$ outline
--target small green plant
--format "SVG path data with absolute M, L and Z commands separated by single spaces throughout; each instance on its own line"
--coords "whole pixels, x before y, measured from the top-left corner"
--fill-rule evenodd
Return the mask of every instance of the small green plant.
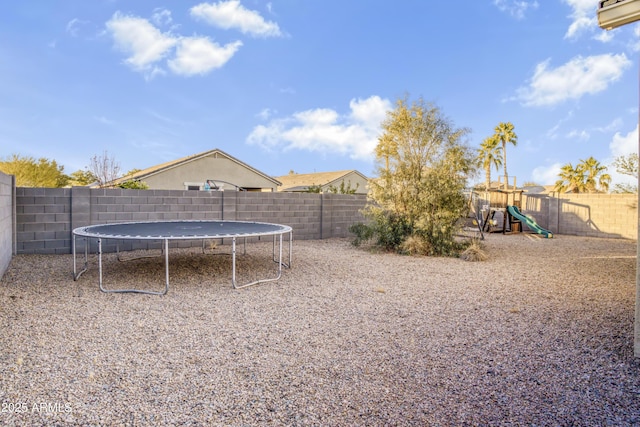
M 337 187 L 330 184 L 328 192 L 330 193 L 337 194 L 356 194 L 356 192 L 359 187 L 359 183 L 356 183 L 355 189 L 351 187 L 351 183 L 350 180 L 346 186 L 345 187 L 345 183 L 343 180 L 340 185 L 340 186 Z
M 357 223 L 350 225 L 348 231 L 356 236 L 352 242 L 353 246 L 358 247 L 368 242 L 373 238 L 374 232 L 373 228 L 363 223 Z
M 407 222 L 405 218 L 399 215 L 384 211 L 376 211 L 371 213 L 372 220 L 369 224 L 359 223 L 355 224 L 349 227 L 349 231 L 355 235 L 354 241 L 352 242 L 354 246 L 360 246 L 361 244 L 373 241 L 375 245 L 384 250 L 402 252 L 399 250 L 400 246 L 407 237 L 412 234 L 412 228 Z
M 127 189 L 137 189 L 144 190 L 149 189 L 149 187 L 145 182 L 132 179 L 123 182 L 117 185 L 118 188 Z
M 310 193 L 322 193 L 322 186 L 313 184 L 313 185 L 308 186 L 305 192 Z

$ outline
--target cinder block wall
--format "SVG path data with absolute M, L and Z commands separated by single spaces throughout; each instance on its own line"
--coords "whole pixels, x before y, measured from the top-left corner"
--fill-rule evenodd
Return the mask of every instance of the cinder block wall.
M 581 194 L 567 195 L 563 194 L 551 200 L 552 203 L 556 203 L 559 217 L 557 233 L 595 237 L 620 237 L 632 239 L 637 239 L 638 213 L 637 214 L 638 195 L 614 194 L 609 195 Z
M 2 277 L 10 263 L 14 250 L 14 232 L 15 228 L 14 219 L 14 203 L 15 181 L 14 177 L 0 172 L 0 278 Z
M 638 195 L 632 194 L 559 194 L 554 196 L 529 195 L 524 197 L 522 211 L 533 218 L 540 226 L 558 234 L 574 235 L 594 237 L 626 238 L 636 240 L 638 227 Z
M 17 187 L 16 192 L 16 219 L 17 241 L 17 253 L 43 253 L 58 254 L 71 252 L 71 189 L 45 188 L 29 188 Z
M 549 220 L 550 210 L 549 196 L 543 195 L 524 195 L 522 203 L 521 211 L 535 220 L 537 224 L 546 229 L 548 229 L 554 233 L 558 231 L 552 227 Z
M 17 188 L 18 229 L 17 253 L 70 253 L 72 245 L 72 229 L 93 224 L 134 221 L 175 220 L 233 220 L 267 222 L 289 225 L 293 228 L 294 239 L 301 240 L 348 236 L 348 225 L 363 219 L 360 213 L 366 202 L 366 196 L 326 194 L 237 192 L 233 191 L 217 192 L 168 190 L 91 189 L 80 187 L 69 189 Z M 150 247 L 145 241 L 120 244 L 121 249 L 143 248 Z M 177 246 L 192 246 L 194 242 L 175 242 Z M 116 247 L 108 242 L 104 247 L 105 252 Z
M 286 224 L 293 228 L 294 239 L 306 240 L 349 236 L 348 229 L 351 224 L 364 220 L 361 211 L 366 205 L 366 195 L 356 195 L 295 193 L 219 192 L 165 190 L 90 189 L 79 187 L 67 189 L 19 188 L 15 189 L 16 207 L 16 240 L 12 239 L 11 224 L 11 196 L 6 196 L 12 186 L 5 175 L 0 181 L 0 267 L 7 265 L 12 253 L 12 240 L 18 253 L 71 253 L 72 230 L 78 227 L 103 223 L 132 221 L 212 219 L 256 221 Z M 532 195 L 524 197 L 522 211 L 534 218 L 539 225 L 557 234 L 562 234 L 637 239 L 638 222 L 637 195 L 591 195 L 587 194 L 563 195 L 559 197 Z M 132 243 L 122 249 L 143 247 L 147 244 Z M 185 241 L 179 245 L 193 244 Z
M 366 222 L 362 212 L 366 204 L 367 196 L 362 195 L 323 194 L 321 199 L 322 205 L 321 238 L 332 237 L 348 237 L 350 234 L 348 230 L 351 225 L 358 222 Z

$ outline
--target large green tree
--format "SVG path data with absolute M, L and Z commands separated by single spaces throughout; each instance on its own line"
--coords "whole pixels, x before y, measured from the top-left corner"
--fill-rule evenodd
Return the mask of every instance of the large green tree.
M 69 177 L 64 174 L 64 166 L 58 165 L 56 161 L 43 158 L 37 160 L 32 157 L 24 157 L 17 154 L 14 154 L 0 162 L 0 171 L 10 175 L 14 175 L 16 179 L 16 185 L 23 187 L 47 187 L 56 188 L 65 187 L 69 181 Z
M 514 131 L 514 125 L 509 122 L 501 122 L 496 126 L 495 131 L 493 138 L 496 138 L 502 146 L 502 156 L 504 172 L 505 182 L 505 188 L 508 188 L 509 183 L 507 167 L 507 154 L 506 152 L 507 144 L 517 145 L 517 136 Z
M 70 180 L 69 184 L 73 186 L 85 186 L 97 182 L 97 177 L 91 172 L 87 170 L 80 170 L 73 172 L 70 176 Z
M 463 141 L 469 130 L 462 128 L 456 128 L 441 112 L 438 107 L 421 99 L 411 103 L 406 99 L 397 101 L 395 110 L 389 112 L 381 127 L 383 131 L 375 151 L 378 178 L 370 181 L 370 200 L 366 212 L 371 221 L 368 227 L 361 225 L 354 228 L 357 235 L 356 244 L 360 237 L 374 237 L 378 245 L 391 250 L 437 255 L 454 254 L 458 248 L 454 238 L 459 220 L 466 211 L 466 199 L 463 192 L 469 175 L 475 171 L 475 154 Z M 413 248 L 407 247 L 413 241 Z
M 491 183 L 491 172 L 492 168 L 498 169 L 502 164 L 502 153 L 499 140 L 495 136 L 486 138 L 481 144 L 478 150 L 478 157 L 477 157 L 479 164 L 485 171 L 485 190 L 489 190 Z

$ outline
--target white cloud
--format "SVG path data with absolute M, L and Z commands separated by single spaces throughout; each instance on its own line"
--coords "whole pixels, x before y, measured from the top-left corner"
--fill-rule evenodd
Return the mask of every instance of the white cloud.
M 276 111 L 274 111 L 268 108 L 265 108 L 259 112 L 259 113 L 255 116 L 265 121 L 269 119 L 272 115 L 276 113 Z
M 598 33 L 593 37 L 594 39 L 603 43 L 607 43 L 613 40 L 613 35 L 614 33 L 610 31 L 601 31 Z
M 590 133 L 586 130 L 580 130 L 574 129 L 569 132 L 566 136 L 569 139 L 576 139 L 580 141 L 588 141 L 590 138 Z
M 191 16 L 197 19 L 201 19 L 210 24 L 223 29 L 239 29 L 242 33 L 260 37 L 273 37 L 282 36 L 282 33 L 277 23 L 267 21 L 256 11 L 250 10 L 241 5 L 239 0 L 229 0 L 216 3 L 202 3 L 195 6 L 190 9 Z
M 147 71 L 156 69 L 152 65 L 166 57 L 177 42 L 176 38 L 168 34 L 164 34 L 145 19 L 124 15 L 117 11 L 113 16 L 106 24 L 107 29 L 113 38 L 117 48 L 130 56 L 124 62 L 137 71 Z
M 294 89 L 291 87 L 286 87 L 279 89 L 279 91 L 280 93 L 292 95 L 296 93 L 295 89 Z
M 238 41 L 221 46 L 204 36 L 181 37 L 170 32 L 162 32 L 148 20 L 133 16 L 129 16 L 116 12 L 106 24 L 107 31 L 113 38 L 116 48 L 124 52 L 128 55 L 125 61 L 133 70 L 144 73 L 146 79 L 150 80 L 156 76 L 166 74 L 165 65 L 175 74 L 184 76 L 203 75 L 226 64 L 242 45 L 242 42 Z M 172 23 L 171 12 L 165 9 L 154 9 L 152 20 L 159 25 L 168 25 Z
M 609 145 L 612 157 L 616 157 L 633 153 L 638 153 L 638 125 L 636 128 L 625 135 L 621 135 L 619 131 L 614 135 L 612 140 Z
M 550 129 L 546 132 L 546 134 L 547 138 L 552 139 L 557 139 L 558 135 L 558 131 L 562 128 L 564 124 L 572 119 L 574 115 L 574 111 L 570 110 L 566 115 L 566 116 L 558 120 L 558 122 Z
M 619 128 L 620 128 L 624 121 L 620 118 L 615 118 L 608 124 L 604 126 L 596 127 L 594 129 L 595 131 L 602 132 L 610 132 L 614 131 Z
M 273 120 L 266 125 L 256 126 L 247 139 L 247 143 L 260 146 L 266 149 L 275 149 L 279 148 L 285 150 L 295 149 L 326 153 L 336 153 L 349 156 L 354 159 L 371 161 L 381 131 L 380 126 L 386 115 L 392 108 L 391 102 L 376 96 L 372 96 L 366 99 L 354 99 L 350 101 L 350 113 L 342 116 L 337 112 L 331 109 L 317 109 L 298 112 L 287 118 Z
M 640 24 L 636 24 L 634 27 L 633 32 L 633 36 L 635 37 L 630 43 L 630 49 L 634 52 L 640 52 Z
M 532 172 L 532 178 L 534 182 L 540 185 L 550 185 L 554 184 L 559 178 L 559 174 L 563 165 L 560 163 L 553 163 L 552 165 L 546 166 L 542 166 L 535 168 Z
M 115 124 L 115 122 L 114 121 L 109 119 L 104 116 L 94 116 L 93 118 L 97 121 L 105 125 L 109 125 L 110 126 Z
M 89 21 L 80 20 L 80 19 L 75 18 L 73 19 L 67 23 L 66 28 L 66 32 L 72 36 L 73 37 L 77 37 L 80 29 L 83 26 L 89 23 Z
M 520 100 L 525 106 L 541 106 L 554 105 L 570 99 L 578 99 L 587 94 L 593 94 L 603 91 L 612 83 L 620 79 L 625 69 L 631 67 L 631 61 L 623 54 L 616 55 L 606 54 L 602 55 L 585 57 L 579 56 L 574 58 L 565 64 L 553 69 L 549 68 L 550 59 L 537 65 L 533 76 L 528 87 L 518 89 L 516 98 Z
M 563 0 L 566 4 L 570 6 L 572 10 L 571 17 L 572 21 L 565 35 L 565 38 L 574 39 L 587 32 L 592 32 L 598 28 L 597 19 L 597 0 Z
M 517 19 L 522 19 L 525 17 L 525 13 L 530 9 L 536 9 L 540 6 L 537 1 L 511 0 L 494 0 L 493 2 L 495 6 L 497 6 L 500 11 L 508 13 L 512 16 Z
M 185 37 L 180 39 L 177 48 L 175 58 L 168 61 L 169 68 L 176 74 L 187 76 L 201 74 L 205 74 L 214 69 L 219 68 L 226 64 L 235 53 L 242 46 L 242 42 L 238 41 L 222 46 L 210 40 L 206 37 Z
M 164 8 L 156 8 L 153 12 L 152 16 L 152 20 L 157 26 L 170 25 L 172 22 L 172 16 L 170 11 Z

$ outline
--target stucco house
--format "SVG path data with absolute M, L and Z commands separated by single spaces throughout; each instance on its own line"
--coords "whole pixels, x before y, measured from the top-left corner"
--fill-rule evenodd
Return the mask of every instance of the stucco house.
M 342 186 L 346 189 L 355 190 L 355 194 L 367 194 L 369 179 L 364 175 L 356 170 L 345 170 L 341 171 L 302 174 L 293 173 L 275 178 L 282 183 L 278 187 L 278 191 L 287 192 L 307 192 L 310 187 L 320 186 L 321 192 L 329 192 L 334 188 L 339 190 Z
M 150 189 L 171 190 L 229 190 L 252 191 L 275 191 L 281 183 L 272 177 L 250 166 L 219 149 L 215 149 L 182 158 L 145 169 L 115 181 L 114 184 L 132 179 L 145 182 Z

